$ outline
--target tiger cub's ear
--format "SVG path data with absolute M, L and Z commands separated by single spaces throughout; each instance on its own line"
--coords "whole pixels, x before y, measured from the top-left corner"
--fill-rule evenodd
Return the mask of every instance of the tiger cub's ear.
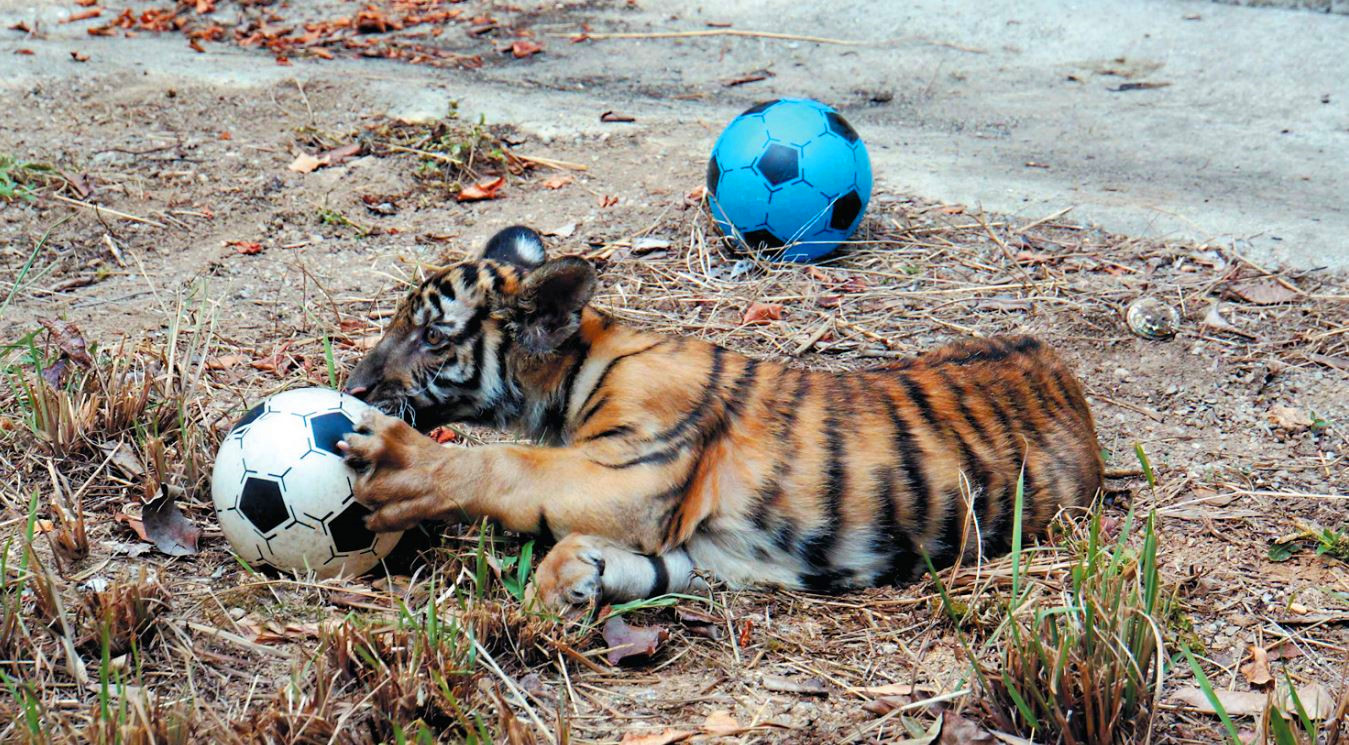
M 513 265 L 526 272 L 536 269 L 544 263 L 546 257 L 544 245 L 540 236 L 530 228 L 518 225 L 503 229 L 493 236 L 486 245 L 483 252 L 483 258 Z
M 593 267 L 581 258 L 565 257 L 547 262 L 526 276 L 516 302 L 516 342 L 529 353 L 539 355 L 552 353 L 579 330 L 582 310 L 594 293 L 597 280 Z

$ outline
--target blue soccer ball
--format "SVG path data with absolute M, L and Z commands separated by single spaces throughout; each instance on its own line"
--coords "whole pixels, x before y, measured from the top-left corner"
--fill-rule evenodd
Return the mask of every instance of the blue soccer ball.
M 784 260 L 809 261 L 826 255 L 851 236 L 860 223 L 872 191 L 872 171 L 866 147 L 854 129 L 835 109 L 814 100 L 787 98 L 757 104 L 733 120 L 718 138 L 707 167 L 707 189 L 712 215 L 722 232 L 750 251 L 768 252 Z

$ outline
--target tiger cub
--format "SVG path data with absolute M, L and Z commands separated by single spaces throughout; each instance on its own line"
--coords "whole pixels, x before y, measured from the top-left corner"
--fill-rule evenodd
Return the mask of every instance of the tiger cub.
M 547 259 L 538 234 L 513 226 L 492 237 L 480 258 L 437 271 L 408 294 L 378 343 L 352 372 L 346 390 L 385 413 L 371 413 L 340 445 L 359 472 L 356 497 L 374 510 L 367 523 L 377 531 L 401 530 L 423 520 L 491 517 L 508 529 L 557 540 L 536 571 L 532 595 L 552 607 L 640 598 L 697 588 L 707 575 L 734 586 L 771 586 L 832 592 L 909 580 L 924 570 L 923 552 L 939 567 L 1009 551 L 1015 486 L 1024 471 L 1024 531 L 1040 532 L 1060 509 L 1086 505 L 1102 486 L 1103 468 L 1093 421 L 1079 384 L 1056 353 L 1033 338 L 1022 336 L 961 341 L 890 367 L 842 373 L 803 370 L 736 354 L 710 343 L 623 327 L 589 303 L 598 281 L 591 265 L 577 258 Z M 517 432 L 537 443 L 445 448 L 420 433 L 449 422 L 474 422 Z

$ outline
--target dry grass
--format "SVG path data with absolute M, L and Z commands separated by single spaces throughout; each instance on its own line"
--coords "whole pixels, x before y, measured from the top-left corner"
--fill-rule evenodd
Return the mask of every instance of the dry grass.
M 254 572 L 237 564 L 211 525 L 206 473 L 220 432 L 248 403 L 284 387 L 338 379 L 417 269 L 411 264 L 382 291 L 363 298 L 335 296 L 306 274 L 305 297 L 319 299 L 303 333 L 244 342 L 216 324 L 213 302 L 156 290 L 168 331 L 152 339 L 91 339 L 91 363 L 82 366 L 46 331 L 23 329 L 0 361 L 10 385 L 0 396 L 0 521 L 6 532 L 0 600 L 1 741 L 184 742 L 203 739 L 240 742 L 615 741 L 625 732 L 706 731 L 709 709 L 731 709 L 740 723 L 732 741 L 891 742 L 957 714 L 985 714 L 991 726 L 1029 731 L 1009 713 L 1007 691 L 975 684 L 975 674 L 1014 669 L 1019 661 L 991 643 L 1013 632 L 1038 639 L 1047 629 L 1006 608 L 1009 596 L 1028 598 L 1019 608 L 1045 607 L 1071 591 L 1084 554 L 1081 526 L 1020 555 L 944 572 L 942 581 L 960 621 L 950 621 L 932 581 L 832 597 L 716 590 L 696 606 L 716 623 L 686 627 L 661 603 L 625 609 L 640 622 L 670 624 L 674 635 L 657 658 L 631 671 L 608 666 L 595 627 L 525 613 L 501 575 L 519 543 L 478 527 L 453 530 L 404 575 L 329 581 Z M 1229 247 L 1132 240 L 1076 225 L 1060 214 L 1028 222 L 880 194 L 858 240 L 835 260 L 808 268 L 726 255 L 696 200 L 679 199 L 568 247 L 603 268 L 602 305 L 627 322 L 657 330 L 702 336 L 743 351 L 839 369 L 882 363 L 957 336 L 1024 330 L 1041 333 L 1082 360 L 1095 407 L 1133 423 L 1134 431 L 1102 430 L 1114 469 L 1134 467 L 1133 443 L 1163 418 L 1164 391 L 1118 387 L 1090 350 L 1121 347 L 1165 357 L 1204 356 L 1230 375 L 1268 386 L 1295 379 L 1313 389 L 1349 381 L 1349 314 L 1343 277 L 1260 267 Z M 1284 535 L 1283 516 L 1332 527 L 1343 521 L 1344 424 L 1324 411 L 1324 427 L 1270 435 L 1288 443 L 1278 479 L 1246 465 L 1260 453 L 1218 454 L 1193 468 L 1170 435 L 1148 439 L 1158 479 L 1154 489 L 1136 480 L 1104 510 L 1106 530 L 1120 530 L 1125 504 L 1160 515 L 1159 575 L 1177 603 L 1159 617 L 1168 687 L 1186 682 L 1189 672 L 1169 659 L 1177 639 L 1214 643 L 1217 614 L 1200 567 L 1222 565 L 1226 548 L 1262 569 L 1266 515 Z M 1346 587 L 1331 582 L 1278 595 L 1286 610 L 1302 604 L 1332 620 L 1305 622 L 1261 599 L 1273 581 L 1254 575 L 1217 593 L 1254 619 L 1247 630 L 1263 646 L 1290 644 L 1301 653 L 1280 664 L 1294 675 L 1344 691 Z M 429 174 L 438 189 L 512 169 L 512 156 L 493 139 L 453 153 L 462 131 L 373 130 L 369 152 L 444 167 Z M 207 530 L 201 555 L 171 560 L 144 549 L 122 521 L 162 488 L 173 490 L 190 516 Z M 1134 339 L 1122 322 L 1124 307 L 1144 294 L 1177 306 L 1185 321 L 1173 345 Z M 1200 742 L 1219 732 L 1217 721 L 1176 706 L 1147 704 L 1160 740 Z M 1262 306 L 1242 299 L 1241 288 L 1252 280 L 1290 290 L 1286 302 Z M 1201 662 L 1224 687 L 1240 687 L 1239 662 L 1211 652 Z M 782 306 L 779 321 L 743 323 L 753 304 Z M 1195 429 L 1236 426 L 1195 408 Z M 41 377 L 64 357 L 68 368 L 59 386 Z M 1121 540 L 1140 545 L 1137 526 Z M 957 641 L 967 635 L 973 661 Z

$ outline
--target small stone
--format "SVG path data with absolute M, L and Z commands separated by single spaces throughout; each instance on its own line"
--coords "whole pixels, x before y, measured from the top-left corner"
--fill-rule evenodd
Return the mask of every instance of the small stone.
M 241 620 L 246 614 L 246 610 L 240 607 L 231 607 L 228 611 L 229 616 L 236 621 Z

